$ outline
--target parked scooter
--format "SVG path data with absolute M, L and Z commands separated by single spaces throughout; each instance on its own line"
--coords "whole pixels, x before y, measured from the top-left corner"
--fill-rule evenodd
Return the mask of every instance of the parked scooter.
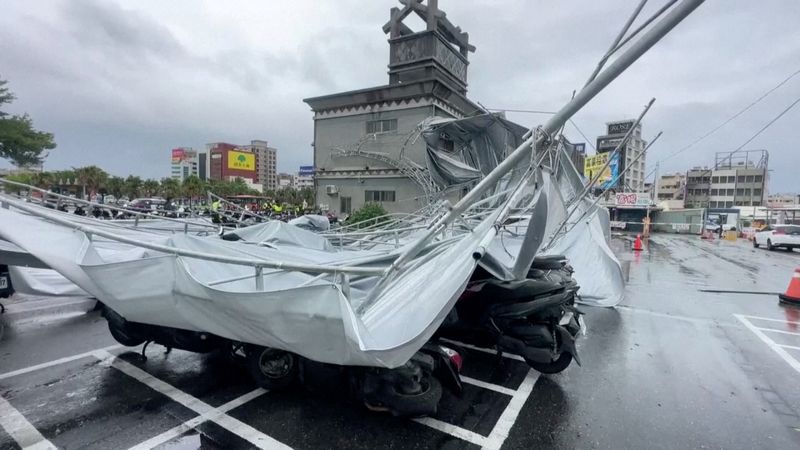
M 560 255 L 536 257 L 525 280 L 508 282 L 498 280 L 480 267 L 476 270 L 456 305 L 438 331 L 438 336 L 478 346 L 520 355 L 534 369 L 543 373 L 557 373 L 566 369 L 573 359 L 580 364 L 575 344 L 580 328 L 580 312 L 575 306 L 575 299 L 579 287 L 571 276 L 572 268 L 568 266 L 566 258 Z
M 442 384 L 459 394 L 461 390 L 459 374 L 462 364 L 461 355 L 451 348 L 434 341 L 427 343 L 407 363 L 394 369 L 356 366 L 341 366 L 313 361 L 296 354 L 278 349 L 237 342 L 208 333 L 130 322 L 108 307 L 103 307 L 104 314 L 113 337 L 123 345 L 132 347 L 145 344 L 141 351 L 144 358 L 148 343 L 154 342 L 167 347 L 168 352 L 174 348 L 200 353 L 221 352 L 242 363 L 259 386 L 269 390 L 280 390 L 299 383 L 311 389 L 327 392 L 346 392 L 349 397 L 365 405 L 368 409 L 388 412 L 397 416 L 422 416 L 435 414 L 442 395 Z

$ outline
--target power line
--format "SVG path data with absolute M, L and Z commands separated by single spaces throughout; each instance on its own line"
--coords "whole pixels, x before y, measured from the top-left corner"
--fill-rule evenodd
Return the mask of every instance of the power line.
M 800 70 L 797 70 L 784 79 L 745 107 L 716 127 L 701 136 L 679 150 L 660 159 L 659 162 L 662 162 L 687 150 L 713 134 L 720 129 L 737 118 L 757 104 L 773 92 L 778 89 L 794 77 L 800 74 Z

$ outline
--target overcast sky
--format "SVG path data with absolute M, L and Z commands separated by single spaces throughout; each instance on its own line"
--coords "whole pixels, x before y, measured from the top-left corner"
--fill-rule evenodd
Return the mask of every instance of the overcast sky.
M 202 149 L 207 142 L 243 143 L 262 138 L 278 149 L 278 169 L 287 172 L 312 161 L 313 116 L 301 98 L 387 84 L 388 44 L 381 28 L 396 0 L 196 1 L 4 0 L 0 16 L 0 77 L 8 80 L 18 99 L 8 110 L 31 113 L 37 127 L 55 133 L 58 146 L 44 164 L 50 170 L 96 164 L 117 175 L 169 176 L 169 149 L 183 145 Z M 658 99 L 642 127 L 646 139 L 662 130 L 664 135 L 647 157 L 648 172 L 658 161 L 714 127 L 800 68 L 800 0 L 709 0 L 575 117 L 575 122 L 591 140 L 604 132 L 604 122 L 635 117 L 651 97 Z M 449 19 L 468 33 L 477 50 L 469 59 L 469 97 L 491 108 L 550 110 L 558 109 L 581 86 L 635 5 L 634 1 L 439 0 Z M 800 95 L 800 74 L 748 112 L 695 147 L 661 163 L 662 174 L 713 163 L 714 152 L 736 148 Z M 800 150 L 800 104 L 747 147 L 770 150 L 771 192 L 800 191 Z M 508 113 L 510 119 L 527 126 L 543 123 L 546 116 Z M 585 140 L 569 125 L 565 132 L 572 141 Z M 663 1 L 651 0 L 644 12 L 655 10 Z

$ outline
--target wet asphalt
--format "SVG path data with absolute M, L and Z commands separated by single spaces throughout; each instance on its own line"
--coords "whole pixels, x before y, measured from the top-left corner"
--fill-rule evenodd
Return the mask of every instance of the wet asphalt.
M 695 236 L 655 235 L 642 253 L 631 252 L 628 236 L 611 240 L 627 276 L 626 299 L 618 308 L 585 308 L 587 330 L 579 345 L 583 366 L 574 365 L 559 375 L 538 375 L 521 362 L 465 348 L 465 375 L 470 379 L 461 398 L 446 392 L 439 413 L 430 421 L 413 421 L 370 412 L 331 393 L 296 390 L 278 393 L 258 391 L 242 368 L 219 356 L 174 351 L 166 355 L 161 347 L 150 346 L 146 362 L 137 356 L 138 349 L 110 348 L 110 355 L 90 352 L 115 344 L 97 313 L 46 323 L 31 323 L 7 330 L 0 345 L 0 395 L 48 441 L 60 448 L 130 448 L 161 435 L 156 448 L 172 449 L 217 448 L 233 449 L 283 445 L 294 448 L 476 448 L 482 446 L 509 448 L 800 448 L 800 310 L 779 306 L 775 292 L 784 292 L 794 269 L 800 265 L 800 252 L 756 250 L 746 242 L 702 241 Z M 11 376 L 2 375 L 80 353 L 86 356 Z M 6 430 L 0 428 L 0 449 L 20 447 Z

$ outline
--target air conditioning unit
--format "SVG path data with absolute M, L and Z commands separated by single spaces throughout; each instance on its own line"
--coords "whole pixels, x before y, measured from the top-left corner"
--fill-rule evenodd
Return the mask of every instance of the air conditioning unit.
M 326 194 L 330 195 L 334 195 L 338 194 L 338 189 L 336 185 L 326 185 Z

